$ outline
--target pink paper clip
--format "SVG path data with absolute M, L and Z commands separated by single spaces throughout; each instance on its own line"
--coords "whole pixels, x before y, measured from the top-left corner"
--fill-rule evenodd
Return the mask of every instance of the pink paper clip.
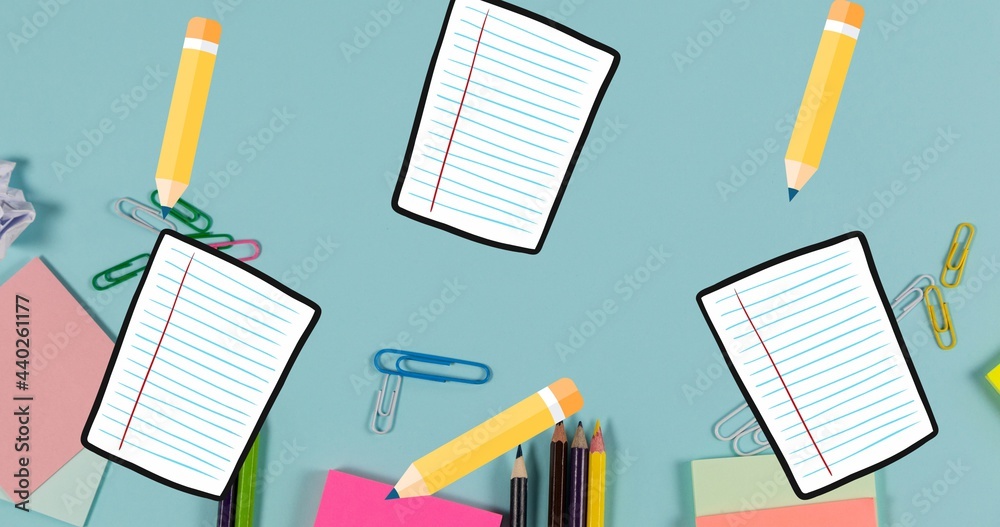
M 242 240 L 226 241 L 210 244 L 211 247 L 219 249 L 226 247 L 241 245 L 251 245 L 254 249 L 254 253 L 250 256 L 237 258 L 241 261 L 246 262 L 254 260 L 261 254 L 261 246 L 256 240 L 246 239 L 240 239 Z

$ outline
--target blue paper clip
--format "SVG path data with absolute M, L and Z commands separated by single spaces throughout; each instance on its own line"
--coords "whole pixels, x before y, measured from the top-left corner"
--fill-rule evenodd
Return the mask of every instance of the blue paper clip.
M 391 349 L 383 349 L 376 353 L 374 359 L 375 368 L 382 373 L 439 382 L 454 382 L 470 384 L 484 384 L 492 378 L 492 371 L 489 366 L 481 363 L 420 353 Z M 463 365 L 480 369 L 483 373 L 483 377 L 474 379 L 428 374 L 403 368 L 406 362 L 446 366 Z M 386 354 L 396 355 L 400 356 L 395 360 L 395 370 L 383 367 L 381 357 Z

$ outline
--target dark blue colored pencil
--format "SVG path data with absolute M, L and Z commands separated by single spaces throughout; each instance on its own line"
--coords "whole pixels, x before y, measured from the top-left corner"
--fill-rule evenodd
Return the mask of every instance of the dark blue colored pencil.
M 527 492 L 528 478 L 524 459 L 521 446 L 518 446 L 517 454 L 511 477 L 510 488 L 510 527 L 528 527 L 527 514 Z

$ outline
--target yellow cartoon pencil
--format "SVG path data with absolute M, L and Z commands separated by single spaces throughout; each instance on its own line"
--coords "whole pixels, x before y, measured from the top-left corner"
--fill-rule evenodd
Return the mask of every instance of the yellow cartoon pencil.
M 390 499 L 429 496 L 516 447 L 580 410 L 584 399 L 571 379 L 564 378 L 553 383 L 411 464 L 386 499 Z
M 162 143 L 155 179 L 162 214 L 164 219 L 189 185 L 192 170 L 215 63 L 222 27 L 217 21 L 197 17 L 189 20 Z
M 864 9 L 858 4 L 845 0 L 835 0 L 832 4 L 786 154 L 786 176 L 790 202 L 819 168 L 864 17 Z

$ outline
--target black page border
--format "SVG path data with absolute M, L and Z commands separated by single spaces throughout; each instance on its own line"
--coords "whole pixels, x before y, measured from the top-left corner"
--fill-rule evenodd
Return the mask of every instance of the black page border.
M 552 20 L 522 8 L 500 0 L 481 0 L 484 2 L 544 24 L 611 55 L 613 58 L 611 66 L 597 95 L 590 113 L 554 200 L 543 231 L 535 248 L 522 247 L 498 242 L 468 232 L 436 220 L 428 218 L 400 207 L 398 203 L 415 146 L 417 135 L 440 51 L 449 26 L 449 22 L 456 0 L 451 0 L 446 13 L 439 38 L 432 57 L 416 113 L 409 141 L 392 199 L 392 207 L 395 212 L 419 222 L 488 246 L 528 254 L 539 254 L 546 239 L 582 150 L 585 145 L 601 104 L 620 63 L 621 56 L 616 50 Z
M 313 315 L 289 358 L 266 403 L 248 441 L 239 457 L 226 489 L 235 483 L 241 466 L 245 460 L 291 369 L 306 341 L 315 327 L 321 314 L 320 306 L 260 271 L 235 258 L 216 249 L 171 230 L 162 230 L 149 257 L 149 263 L 154 261 L 164 237 L 168 236 L 211 254 L 247 272 L 314 310 Z M 99 391 L 81 436 L 83 446 L 92 452 L 169 487 L 200 497 L 216 500 L 221 500 L 226 490 L 217 495 L 204 492 L 182 485 L 158 475 L 132 462 L 121 459 L 89 442 L 88 437 L 106 392 L 125 337 L 125 330 L 129 325 L 140 295 L 152 266 L 147 265 L 127 312 Z
M 826 493 L 885 467 L 906 456 L 936 436 L 939 429 L 912 361 L 880 279 L 866 238 L 862 232 L 855 231 L 783 255 L 756 266 L 703 290 L 695 296 L 704 317 L 740 390 L 768 440 L 795 494 L 802 500 L 808 500 Z M 703 300 L 705 296 L 733 284 L 738 281 L 786 261 L 850 240 L 856 238 L 860 241 L 874 282 L 911 376 L 924 408 L 929 418 L 932 428 L 929 434 L 894 456 L 874 465 L 844 477 L 831 484 L 809 493 L 802 492 L 784 456 L 773 437 L 726 350 L 724 344 L 710 318 Z

